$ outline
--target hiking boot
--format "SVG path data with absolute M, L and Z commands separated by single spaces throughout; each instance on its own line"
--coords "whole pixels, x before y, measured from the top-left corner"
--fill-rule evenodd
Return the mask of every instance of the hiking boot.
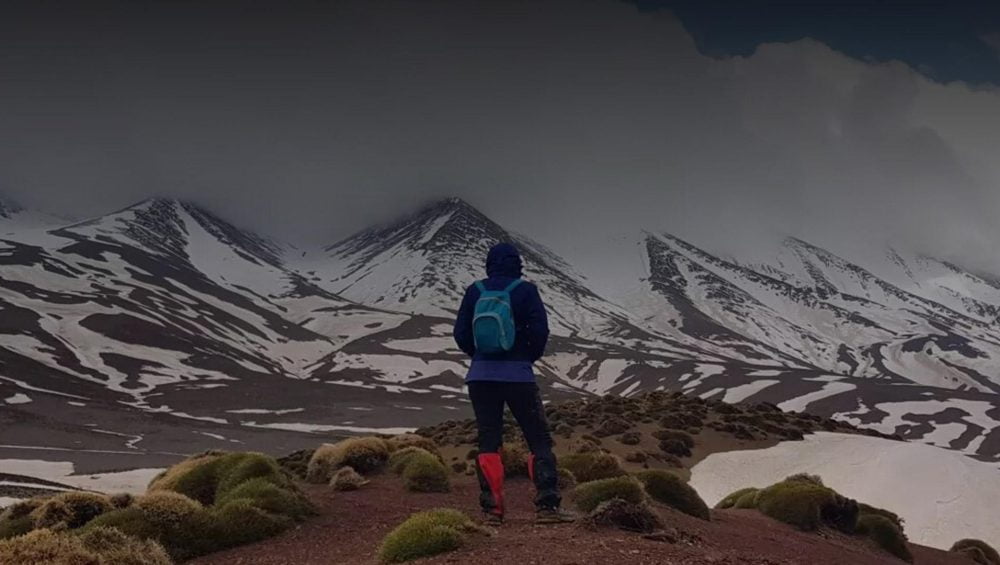
M 578 518 L 575 514 L 559 508 L 544 508 L 536 511 L 535 524 L 550 524 L 571 523 L 575 522 Z
M 483 520 L 482 518 L 483 525 L 494 527 L 498 527 L 503 524 L 504 518 L 502 514 L 488 513 L 483 513 Z

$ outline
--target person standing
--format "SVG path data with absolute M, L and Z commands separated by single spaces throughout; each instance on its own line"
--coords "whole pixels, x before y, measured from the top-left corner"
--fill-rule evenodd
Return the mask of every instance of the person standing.
M 481 489 L 480 503 L 488 523 L 501 524 L 504 517 L 504 470 L 500 453 L 502 445 L 504 406 L 508 407 L 520 427 L 531 453 L 528 462 L 529 474 L 536 488 L 536 523 L 556 523 L 572 521 L 573 517 L 560 509 L 561 500 L 553 444 L 532 365 L 543 356 L 549 334 L 546 311 L 536 286 L 522 279 L 522 260 L 517 248 L 509 243 L 499 243 L 489 250 L 486 260 L 486 279 L 478 281 L 467 288 L 458 312 L 454 329 L 454 339 L 459 348 L 472 358 L 466 381 L 478 428 L 478 452 L 476 467 Z

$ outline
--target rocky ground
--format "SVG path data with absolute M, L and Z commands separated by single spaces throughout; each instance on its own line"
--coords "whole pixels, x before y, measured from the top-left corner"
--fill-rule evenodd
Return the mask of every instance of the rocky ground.
M 829 531 L 808 534 L 749 510 L 714 511 L 709 523 L 660 506 L 656 509 L 667 525 L 667 535 L 661 540 L 646 539 L 640 535 L 612 529 L 591 529 L 577 525 L 535 526 L 532 520 L 532 487 L 526 479 L 508 481 L 509 519 L 493 536 L 474 536 L 468 545 L 458 551 L 419 561 L 423 563 L 487 563 L 522 565 L 542 563 L 565 565 L 618 563 L 708 565 L 782 565 L 786 564 L 831 565 L 867 565 L 903 563 L 865 541 Z M 197 559 L 189 563 L 200 565 L 315 565 L 376 563 L 376 553 L 380 539 L 412 513 L 436 507 L 456 508 L 476 516 L 478 487 L 471 476 L 454 480 L 451 493 L 408 493 L 397 478 L 386 473 L 356 492 L 335 492 L 327 486 L 306 485 L 307 494 L 319 508 L 319 516 L 276 538 Z M 911 545 L 916 564 L 969 565 L 969 560 L 934 549 Z

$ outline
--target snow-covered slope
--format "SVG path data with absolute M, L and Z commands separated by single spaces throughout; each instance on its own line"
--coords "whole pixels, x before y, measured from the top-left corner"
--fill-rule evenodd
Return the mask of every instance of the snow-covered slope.
M 994 546 L 1000 546 L 1000 530 L 996 526 L 996 509 L 1000 503 L 1000 476 L 995 465 L 988 465 L 936 447 L 872 437 L 831 433 L 819 433 L 805 437 L 804 441 L 785 442 L 765 450 L 736 451 L 711 455 L 692 469 L 691 484 L 710 506 L 730 493 L 745 487 L 766 487 L 796 473 L 819 474 L 827 485 L 844 495 L 875 506 L 891 509 L 905 520 L 906 533 L 911 541 L 943 549 L 962 538 L 979 538 Z
M 1000 331 L 996 325 L 907 291 L 838 256 L 797 239 L 788 239 L 769 263 L 742 264 L 717 257 L 678 238 L 663 234 L 646 234 L 646 244 L 650 273 L 642 300 L 655 315 L 648 320 L 664 332 L 674 330 L 707 343 L 725 346 L 749 361 L 767 364 L 766 357 L 778 360 L 783 366 L 811 368 L 838 374 L 872 378 L 899 377 L 920 385 L 1000 392 Z M 992 299 L 986 284 L 980 304 Z M 663 306 L 649 306 L 658 300 Z M 910 281 L 922 280 L 913 274 Z
M 639 291 L 609 299 L 610 291 L 594 292 L 586 274 L 540 243 L 507 230 L 459 199 L 437 202 L 387 226 L 366 230 L 322 251 L 306 252 L 239 228 L 192 203 L 155 199 L 88 221 L 54 227 L 55 219 L 4 204 L 0 217 L 0 396 L 8 413 L 33 414 L 86 410 L 99 400 L 109 413 L 122 406 L 222 426 L 322 431 L 395 428 L 437 421 L 442 410 L 462 410 L 466 402 L 461 387 L 467 360 L 453 345 L 450 334 L 453 314 L 467 285 L 483 274 L 486 250 L 497 241 L 513 241 L 524 253 L 527 278 L 538 284 L 549 310 L 553 334 L 546 356 L 537 366 L 547 398 L 587 394 L 632 394 L 646 390 L 676 390 L 731 401 L 767 402 L 844 419 L 902 437 L 948 447 L 990 461 L 1000 458 L 1000 337 L 992 311 L 1000 301 L 997 278 L 918 255 L 894 251 L 882 262 L 854 263 L 802 240 L 789 240 L 775 250 L 758 249 L 751 261 L 717 256 L 669 234 L 642 234 L 635 280 L 622 287 Z

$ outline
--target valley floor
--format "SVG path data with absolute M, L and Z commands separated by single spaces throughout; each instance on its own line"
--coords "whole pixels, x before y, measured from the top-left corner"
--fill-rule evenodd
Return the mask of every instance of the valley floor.
M 658 509 L 676 542 L 656 541 L 634 534 L 611 529 L 590 530 L 577 525 L 537 526 L 532 523 L 532 487 L 525 479 L 508 482 L 509 518 L 493 537 L 473 537 L 463 549 L 425 560 L 419 563 L 559 564 L 563 565 L 621 563 L 645 564 L 726 565 L 870 565 L 903 563 L 864 541 L 834 533 L 806 534 L 752 511 L 736 510 L 713 511 L 713 522 L 705 522 L 662 507 Z M 335 492 L 327 486 L 305 485 L 305 490 L 319 509 L 319 516 L 271 540 L 203 557 L 189 563 L 200 565 L 319 565 L 376 563 L 377 546 L 384 535 L 414 512 L 439 507 L 458 508 L 476 517 L 478 486 L 472 477 L 454 478 L 452 492 L 445 494 L 415 494 L 404 491 L 401 481 L 390 475 L 381 475 L 360 490 L 352 492 Z M 916 565 L 968 565 L 969 560 L 934 549 L 911 545 Z

